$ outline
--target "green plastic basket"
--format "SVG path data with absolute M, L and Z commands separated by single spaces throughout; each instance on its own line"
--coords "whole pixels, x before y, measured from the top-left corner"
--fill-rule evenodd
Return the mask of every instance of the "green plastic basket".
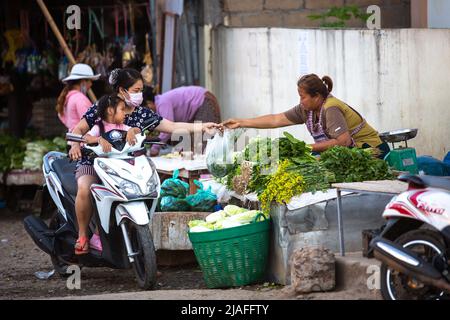
M 241 226 L 208 232 L 188 233 L 197 260 L 203 272 L 204 279 L 208 288 L 220 288 L 246 285 L 258 282 L 264 277 L 266 268 L 269 248 L 269 238 L 270 220 L 265 218 L 261 213 L 255 219 L 256 222 L 262 216 L 265 220 Z

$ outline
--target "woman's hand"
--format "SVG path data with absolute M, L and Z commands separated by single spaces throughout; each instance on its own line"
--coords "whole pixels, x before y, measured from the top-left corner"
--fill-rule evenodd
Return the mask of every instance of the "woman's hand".
M 136 144 L 137 140 L 135 135 L 141 132 L 139 128 L 131 128 L 127 133 L 126 140 L 128 143 L 128 144 L 132 146 Z
M 72 142 L 71 147 L 71 148 L 69 151 L 69 158 L 73 161 L 78 161 L 82 156 L 80 145 L 80 143 L 76 142 Z
M 112 145 L 106 140 L 104 138 L 100 137 L 99 136 L 98 142 L 99 146 L 100 144 L 104 153 L 108 153 L 111 152 Z
M 220 124 L 228 129 L 234 129 L 241 128 L 243 124 L 241 119 L 229 119 L 225 121 L 222 124 Z
M 216 130 L 221 128 L 221 125 L 214 123 L 203 123 L 202 126 L 202 131 L 203 131 L 210 135 L 213 135 L 218 131 Z

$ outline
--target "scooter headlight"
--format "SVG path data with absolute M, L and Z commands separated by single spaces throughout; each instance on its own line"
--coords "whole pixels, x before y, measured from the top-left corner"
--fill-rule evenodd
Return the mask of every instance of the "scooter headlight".
M 107 173 L 111 175 L 119 176 L 116 171 L 111 168 L 104 163 L 105 162 L 99 161 L 98 162 L 99 167 Z
M 158 185 L 157 174 L 155 170 L 154 172 L 148 181 L 146 186 L 147 188 L 147 194 L 151 194 L 156 191 Z
M 120 179 L 123 180 L 119 183 L 119 187 L 122 192 L 128 197 L 130 197 L 143 196 L 143 195 L 139 187 L 139 186 L 132 182 L 124 179 Z

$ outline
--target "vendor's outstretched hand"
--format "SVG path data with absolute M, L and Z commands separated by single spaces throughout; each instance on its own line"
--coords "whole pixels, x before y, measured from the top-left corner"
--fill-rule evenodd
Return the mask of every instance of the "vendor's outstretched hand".
M 242 121 L 239 119 L 229 119 L 225 121 L 220 125 L 228 129 L 234 129 L 241 128 L 242 126 Z

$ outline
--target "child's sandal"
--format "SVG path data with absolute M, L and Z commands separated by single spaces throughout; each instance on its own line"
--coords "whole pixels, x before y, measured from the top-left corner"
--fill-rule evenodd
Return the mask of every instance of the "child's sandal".
M 75 253 L 76 255 L 80 255 L 87 254 L 89 251 L 89 239 L 86 237 L 79 237 L 76 242 L 75 247 Z

